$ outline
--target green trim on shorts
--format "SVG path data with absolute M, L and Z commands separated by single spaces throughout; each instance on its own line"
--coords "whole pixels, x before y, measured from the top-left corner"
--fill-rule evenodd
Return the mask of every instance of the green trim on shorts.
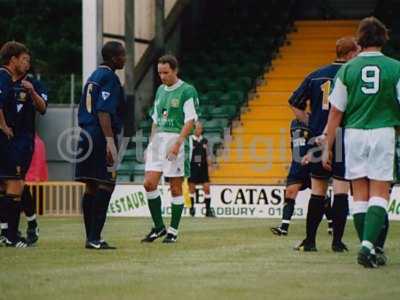
M 191 150 L 190 143 L 188 137 L 185 141 L 184 146 L 184 177 L 190 178 L 190 168 Z
M 393 178 L 393 182 L 395 183 L 399 183 L 400 181 L 400 173 L 399 175 L 400 170 L 399 166 L 400 160 L 400 140 L 399 136 L 395 130 L 395 144 L 394 159 Z

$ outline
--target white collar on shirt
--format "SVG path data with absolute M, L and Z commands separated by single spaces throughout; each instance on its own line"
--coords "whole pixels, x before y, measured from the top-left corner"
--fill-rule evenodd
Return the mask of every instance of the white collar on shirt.
M 362 52 L 358 54 L 358 56 L 363 57 L 379 56 L 383 56 L 383 54 L 379 51 L 365 51 L 367 52 Z
M 184 82 L 180 79 L 178 79 L 178 80 L 174 85 L 170 86 L 168 86 L 164 85 L 165 92 L 166 91 L 171 91 L 175 90 L 180 87 L 183 83 Z

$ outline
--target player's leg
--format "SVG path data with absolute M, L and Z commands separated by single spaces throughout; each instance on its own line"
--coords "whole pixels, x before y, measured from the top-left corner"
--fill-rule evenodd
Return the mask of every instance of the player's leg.
M 170 177 L 169 179 L 170 183 L 170 187 L 172 199 L 171 204 L 171 222 L 169 227 L 167 230 L 167 235 L 163 241 L 163 243 L 172 243 L 176 242 L 178 234 L 178 230 L 184 206 L 184 202 L 182 190 L 183 177 Z
M 189 181 L 189 186 L 190 200 L 191 204 L 190 209 L 190 214 L 193 218 L 195 215 L 195 210 L 194 203 L 195 205 L 196 188 L 196 184 L 193 182 Z
M 92 205 L 92 212 L 89 239 L 89 245 L 96 249 L 117 249 L 111 246 L 106 242 L 102 238 L 102 232 L 107 216 L 107 212 L 113 191 L 114 191 L 115 185 L 111 183 L 98 183 L 96 191 L 94 201 Z
M 367 163 L 367 175 L 369 179 L 368 191 L 369 195 L 368 209 L 365 215 L 365 219 L 362 238 L 361 248 L 358 257 L 358 263 L 366 267 L 374 267 L 377 265 L 373 258 L 375 257 L 374 252 L 374 246 L 384 226 L 387 213 L 387 209 L 389 198 L 390 185 L 393 179 L 395 160 L 395 132 L 393 128 L 381 128 L 370 130 L 373 132 L 367 132 L 366 138 L 369 149 Z
M 201 185 L 203 185 L 203 188 L 205 196 L 205 202 L 206 212 L 205 216 L 208 217 L 215 217 L 215 213 L 211 206 L 211 201 L 210 188 L 210 184 L 209 182 L 205 182 Z
M 332 208 L 332 222 L 333 230 L 332 251 L 339 252 L 348 251 L 347 247 L 342 241 L 343 236 L 346 224 L 349 211 L 348 195 L 349 187 L 349 183 L 344 180 L 333 179 L 333 186 L 334 198 Z
M 387 216 L 387 208 L 389 196 L 390 182 L 371 180 L 369 182 L 369 200 L 367 212 L 366 212 L 360 252 L 359 253 L 358 262 L 367 267 L 375 267 L 367 256 L 375 254 L 375 245 L 384 227 Z
M 374 245 L 377 260 L 377 264 L 380 265 L 386 265 L 387 261 L 387 256 L 386 256 L 384 248 L 388 233 L 390 224 L 388 216 L 388 214 L 386 214 L 385 221 L 384 225 L 379 235 L 377 240 Z M 391 195 L 394 184 L 392 183 L 389 191 L 389 195 Z
M 35 209 L 35 202 L 32 196 L 29 186 L 25 184 L 24 187 L 21 198 L 21 207 L 25 214 L 27 221 L 27 231 L 26 229 L 27 236 L 27 240 L 31 245 L 37 242 L 39 238 L 39 231 Z M 17 148 L 18 155 L 18 160 L 22 170 L 22 178 L 26 179 L 25 178 L 31 163 L 33 154 L 33 140 L 28 141 L 21 139 L 19 144 Z
M 1 243 L 5 241 L 6 231 L 8 227 L 7 218 L 6 213 L 5 215 L 6 210 L 5 203 L 3 198 L 5 197 L 5 188 L 3 183 L 0 183 L 0 231 L 0 243 Z
M 31 244 L 33 244 L 37 242 L 39 237 L 39 232 L 36 214 L 35 211 L 35 203 L 31 194 L 29 186 L 25 184 L 24 187 L 22 194 L 21 201 L 22 210 L 23 210 L 27 219 L 27 241 Z
M 312 176 L 311 183 L 312 190 L 310 199 L 309 200 L 308 209 L 306 219 L 306 237 L 299 245 L 295 247 L 295 250 L 304 251 L 317 251 L 316 246 L 316 236 L 318 228 L 322 220 L 325 210 L 324 205 L 324 201 L 326 196 L 326 192 L 328 187 L 328 180 L 322 177 L 318 178 L 316 176 Z
M 148 205 L 150 212 L 154 225 L 150 232 L 141 242 L 152 242 L 156 239 L 165 235 L 166 231 L 162 216 L 161 196 L 159 191 L 158 186 L 162 173 L 157 171 L 146 171 L 144 181 L 144 188 L 145 188 L 148 201 Z M 146 160 L 146 164 L 148 163 Z
M 287 186 L 285 192 L 285 197 L 283 206 L 282 217 L 281 225 L 277 227 L 272 227 L 271 229 L 272 233 L 279 236 L 283 235 L 287 235 L 292 216 L 293 216 L 295 205 L 295 201 L 296 197 L 302 186 L 302 184 L 300 183 L 295 183 Z
M 88 243 L 91 230 L 91 227 L 93 215 L 93 206 L 94 206 L 97 189 L 97 185 L 96 182 L 92 181 L 86 181 L 85 186 L 85 191 L 82 197 L 81 205 L 82 207 L 83 218 L 85 229 L 86 239 L 86 243 L 87 241 Z
M 333 214 L 332 209 L 331 198 L 327 195 L 324 201 L 324 212 L 327 222 L 328 226 L 328 230 L 327 231 L 329 235 L 333 235 L 332 215 Z
M 311 181 L 312 189 L 312 193 L 309 202 L 308 206 L 308 210 L 306 224 L 306 240 L 310 245 L 315 247 L 316 243 L 316 236 L 318 228 L 322 220 L 324 213 L 324 201 L 326 196 L 326 192 L 328 187 L 328 181 L 325 179 L 312 178 Z
M 14 179 L 5 181 L 6 191 L 3 201 L 5 201 L 5 206 L 7 218 L 8 227 L 6 237 L 6 246 L 13 247 L 24 248 L 28 246 L 28 243 L 18 235 L 19 221 L 19 217 L 21 209 L 21 197 L 23 189 L 24 184 L 22 180 L 18 179 Z

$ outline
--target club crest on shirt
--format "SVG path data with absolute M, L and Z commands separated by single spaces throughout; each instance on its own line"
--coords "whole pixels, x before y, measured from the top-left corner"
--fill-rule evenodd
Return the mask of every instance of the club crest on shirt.
M 41 97 L 46 101 L 48 101 L 48 95 L 43 93 L 42 92 Z
M 176 108 L 180 107 L 179 106 L 179 99 L 175 98 L 171 100 L 171 107 Z
M 110 94 L 109 92 L 104 91 L 103 90 L 102 95 L 103 100 L 107 100 L 109 98 Z
M 19 92 L 18 99 L 20 101 L 26 101 L 27 94 L 26 93 L 26 92 L 21 91 L 23 92 Z

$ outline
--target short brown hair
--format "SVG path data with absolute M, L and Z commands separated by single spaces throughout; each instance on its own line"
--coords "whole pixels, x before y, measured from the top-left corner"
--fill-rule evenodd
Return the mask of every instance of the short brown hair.
M 29 54 L 29 50 L 28 49 L 24 44 L 14 41 L 11 41 L 7 42 L 1 47 L 0 52 L 0 58 L 1 64 L 7 65 L 10 61 L 12 57 L 18 57 L 22 54 L 27 53 L 25 54 Z
M 169 65 L 172 70 L 176 70 L 178 67 L 178 61 L 176 57 L 170 54 L 166 54 L 168 55 L 164 55 L 159 58 L 158 61 L 159 64 L 169 64 Z
M 363 18 L 360 23 L 358 28 L 357 35 L 358 44 L 359 44 L 361 48 L 374 47 L 383 47 L 389 39 L 388 33 L 388 29 L 386 27 L 381 21 L 374 17 Z
M 342 37 L 336 41 L 336 52 L 337 58 L 342 58 L 346 56 L 349 53 L 353 51 L 356 51 L 358 47 L 357 43 L 354 37 Z

